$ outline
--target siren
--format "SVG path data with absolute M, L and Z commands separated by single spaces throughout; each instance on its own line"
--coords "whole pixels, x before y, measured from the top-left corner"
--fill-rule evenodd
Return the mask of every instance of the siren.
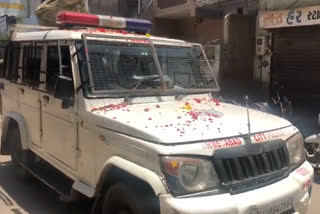
M 128 18 L 110 16 L 90 14 L 73 12 L 68 11 L 64 11 L 57 14 L 56 22 L 60 25 L 65 26 L 77 26 L 92 27 L 96 27 L 116 29 L 129 31 L 133 31 L 139 33 L 146 33 L 151 29 L 152 25 L 150 21 L 142 19 Z

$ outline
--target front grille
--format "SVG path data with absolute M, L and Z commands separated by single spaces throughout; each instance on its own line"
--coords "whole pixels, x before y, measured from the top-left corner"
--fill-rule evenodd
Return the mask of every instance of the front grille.
M 282 146 L 275 149 L 268 151 L 263 151 L 260 153 L 252 155 L 247 155 L 243 156 L 239 155 L 231 155 L 234 157 L 224 157 L 214 158 L 213 164 L 221 181 L 223 186 L 233 189 L 239 188 L 243 188 L 260 184 L 260 185 L 283 175 L 288 169 L 289 163 L 289 159 L 287 150 L 285 146 Z

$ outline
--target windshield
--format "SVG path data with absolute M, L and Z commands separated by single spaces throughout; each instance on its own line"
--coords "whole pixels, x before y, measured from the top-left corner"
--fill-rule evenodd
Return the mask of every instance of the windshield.
M 82 76 L 86 81 L 91 83 L 88 89 L 88 93 L 104 93 L 125 92 L 132 93 L 132 92 L 160 90 L 161 91 L 187 91 L 191 89 L 198 89 L 217 90 L 217 85 L 209 66 L 200 46 L 196 47 L 180 47 L 155 45 L 156 54 L 153 54 L 152 47 L 148 44 L 124 43 L 107 43 L 88 41 L 87 52 L 90 65 L 90 69 L 85 65 L 84 54 L 79 54 L 79 64 L 81 64 Z M 82 44 L 78 44 L 77 47 L 78 50 L 82 48 Z M 164 82 L 165 88 L 163 86 L 160 82 Z

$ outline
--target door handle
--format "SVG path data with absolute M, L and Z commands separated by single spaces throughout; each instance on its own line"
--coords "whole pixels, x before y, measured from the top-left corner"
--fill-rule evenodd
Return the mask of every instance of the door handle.
M 44 94 L 43 99 L 45 103 L 49 103 L 50 99 L 49 96 L 45 95 Z
M 20 88 L 19 91 L 21 95 L 24 95 L 24 89 L 22 88 Z

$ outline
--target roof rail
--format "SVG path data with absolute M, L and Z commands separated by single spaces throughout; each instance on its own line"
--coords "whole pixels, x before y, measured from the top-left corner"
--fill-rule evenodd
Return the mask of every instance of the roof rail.
M 16 24 L 11 26 L 11 30 L 12 30 L 16 32 L 26 32 L 43 31 L 53 30 L 57 30 L 60 28 L 54 27 L 45 26 L 35 25 L 30 25 L 20 24 Z

